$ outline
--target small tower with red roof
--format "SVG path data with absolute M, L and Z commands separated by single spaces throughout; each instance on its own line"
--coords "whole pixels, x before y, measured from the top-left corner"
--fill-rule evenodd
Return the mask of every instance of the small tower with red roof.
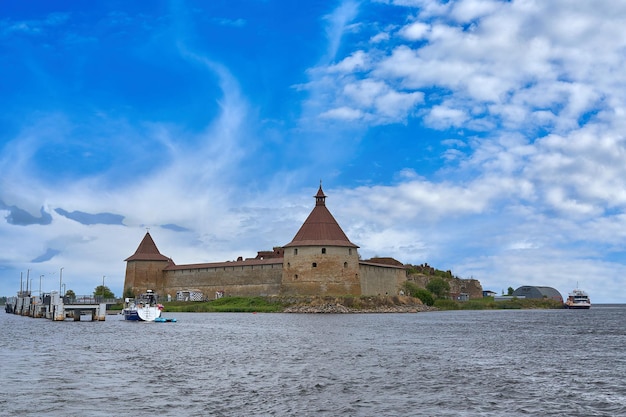
M 131 292 L 136 295 L 145 292 L 149 289 L 159 293 L 165 284 L 164 281 L 163 270 L 169 265 L 174 263 L 171 259 L 161 254 L 148 231 L 141 242 L 134 254 L 125 260 L 127 264 L 124 286 L 124 294 Z
M 285 295 L 336 295 L 361 294 L 361 288 L 359 272 L 359 263 L 358 246 L 350 241 L 326 206 L 325 197 L 321 184 L 315 197 L 316 205 L 291 242 L 284 246 L 284 258 L 281 293 Z

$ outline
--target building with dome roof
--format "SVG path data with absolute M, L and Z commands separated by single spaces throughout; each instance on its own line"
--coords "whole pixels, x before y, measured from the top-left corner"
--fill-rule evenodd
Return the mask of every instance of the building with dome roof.
M 124 291 L 136 294 L 152 289 L 161 296 L 187 292 L 201 293 L 209 299 L 223 295 L 238 296 L 278 296 L 305 295 L 309 296 L 342 295 L 362 295 L 397 294 L 406 278 L 406 268 L 398 262 L 360 261 L 358 253 L 358 246 L 350 241 L 326 206 L 326 197 L 320 184 L 315 200 L 315 206 L 294 237 L 292 241 L 271 251 L 260 251 L 254 259 L 239 259 L 235 261 L 176 265 L 172 259 L 161 254 L 148 231 L 144 237 L 135 253 L 126 259 L 126 270 Z
M 563 303 L 563 298 L 559 291 L 551 287 L 543 286 L 532 286 L 526 285 L 518 288 L 512 293 L 512 296 L 515 297 L 535 299 L 549 299 Z

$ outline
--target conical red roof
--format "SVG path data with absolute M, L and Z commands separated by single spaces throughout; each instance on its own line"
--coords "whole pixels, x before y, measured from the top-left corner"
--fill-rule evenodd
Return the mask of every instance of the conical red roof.
M 316 205 L 291 242 L 283 247 L 302 246 L 340 246 L 358 248 L 358 246 L 351 242 L 349 240 L 335 219 L 325 205 L 325 197 L 320 183 L 320 187 L 316 195 Z
M 135 261 L 139 260 L 150 261 L 169 261 L 171 259 L 161 254 L 153 240 L 149 232 L 147 232 L 136 251 L 133 255 L 126 259 L 125 261 Z

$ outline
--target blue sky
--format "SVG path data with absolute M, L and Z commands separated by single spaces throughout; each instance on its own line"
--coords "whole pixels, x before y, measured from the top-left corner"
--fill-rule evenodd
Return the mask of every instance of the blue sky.
M 40 2 L 0 2 L 0 295 L 13 295 L 28 270 L 35 289 L 58 290 L 61 267 L 66 288 L 88 295 L 103 280 L 119 296 L 122 292 L 126 258 L 134 252 L 148 227 L 161 252 L 179 264 L 232 260 L 289 243 L 314 205 L 313 197 L 322 179 L 328 207 L 363 257 L 391 256 L 405 263 L 426 263 L 462 277 L 479 279 L 484 288 L 498 292 L 523 285 L 550 285 L 565 295 L 578 285 L 589 292 L 594 302 L 624 302 L 623 287 L 626 274 L 626 36 L 626 6 L 612 1 L 434 1 L 418 0 L 297 2 L 270 1 Z

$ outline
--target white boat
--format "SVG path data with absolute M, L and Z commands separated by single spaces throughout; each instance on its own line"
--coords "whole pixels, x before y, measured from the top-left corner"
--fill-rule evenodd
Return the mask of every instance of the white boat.
M 584 291 L 580 289 L 574 289 L 569 295 L 565 303 L 565 307 L 569 309 L 589 309 L 591 306 L 591 302 L 588 294 Z
M 134 299 L 126 298 L 124 308 L 122 311 L 125 320 L 153 322 L 155 319 L 160 318 L 163 307 L 162 305 L 157 303 L 157 295 L 151 290 L 147 290 L 147 292 Z

